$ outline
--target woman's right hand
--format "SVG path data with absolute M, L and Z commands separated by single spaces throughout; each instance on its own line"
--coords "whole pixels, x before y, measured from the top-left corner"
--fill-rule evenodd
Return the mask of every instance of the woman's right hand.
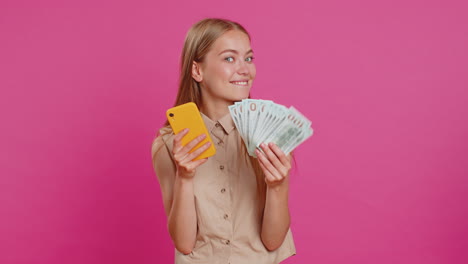
M 208 158 L 197 160 L 193 160 L 196 158 L 206 150 L 208 149 L 212 142 L 207 142 L 192 152 L 190 152 L 197 144 L 206 138 L 205 133 L 197 137 L 183 146 L 181 142 L 183 137 L 188 133 L 189 129 L 187 128 L 178 133 L 174 138 L 173 153 L 176 165 L 177 175 L 185 179 L 191 179 L 194 177 L 195 173 L 197 167 L 206 162 Z

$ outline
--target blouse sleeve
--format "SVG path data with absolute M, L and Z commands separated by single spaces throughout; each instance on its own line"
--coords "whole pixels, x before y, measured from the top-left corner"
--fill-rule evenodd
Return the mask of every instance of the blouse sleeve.
M 159 182 L 163 200 L 165 211 L 167 216 L 169 215 L 172 204 L 173 196 L 173 188 L 175 180 L 176 170 L 171 151 L 172 147 L 172 140 L 173 136 L 165 134 L 159 136 L 152 142 L 152 161 L 154 170 Z

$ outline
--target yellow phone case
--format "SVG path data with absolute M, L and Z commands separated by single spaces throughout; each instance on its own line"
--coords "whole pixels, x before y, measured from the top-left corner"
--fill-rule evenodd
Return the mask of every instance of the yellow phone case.
M 174 134 L 178 134 L 182 130 L 186 128 L 190 128 L 188 134 L 183 137 L 181 142 L 183 146 L 195 138 L 202 134 L 206 134 L 206 138 L 193 148 L 196 149 L 210 140 L 211 146 L 199 156 L 193 160 L 197 160 L 213 156 L 216 152 L 213 142 L 209 134 L 196 104 L 191 102 L 171 108 L 166 111 L 166 115 L 171 126 L 173 130 Z

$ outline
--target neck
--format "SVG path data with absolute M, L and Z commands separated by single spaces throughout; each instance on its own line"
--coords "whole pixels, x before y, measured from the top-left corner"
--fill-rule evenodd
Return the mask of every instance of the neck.
M 233 102 L 223 101 L 214 102 L 210 101 L 212 102 L 202 102 L 200 109 L 207 117 L 214 121 L 216 121 L 220 119 L 224 116 L 229 113 L 229 111 L 228 106 L 233 104 Z

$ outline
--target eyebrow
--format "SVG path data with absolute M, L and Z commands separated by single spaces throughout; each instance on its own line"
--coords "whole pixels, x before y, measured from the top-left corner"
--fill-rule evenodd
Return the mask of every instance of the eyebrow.
M 228 49 L 224 50 L 217 55 L 220 55 L 227 52 L 231 52 L 237 54 L 238 54 L 240 53 L 236 50 L 231 49 Z M 251 49 L 247 51 L 246 54 L 251 53 L 253 53 L 253 50 Z

